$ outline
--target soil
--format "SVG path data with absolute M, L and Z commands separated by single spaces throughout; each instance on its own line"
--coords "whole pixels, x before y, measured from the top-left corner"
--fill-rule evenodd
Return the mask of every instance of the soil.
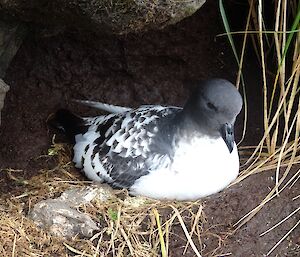
M 218 10 L 217 1 L 208 1 L 195 15 L 161 31 L 151 31 L 136 35 L 129 35 L 117 38 L 112 36 L 87 34 L 73 30 L 51 36 L 40 33 L 32 33 L 27 37 L 7 71 L 5 80 L 11 87 L 5 102 L 0 133 L 0 169 L 20 169 L 25 180 L 56 165 L 55 160 L 50 158 L 42 159 L 37 157 L 47 154 L 54 132 L 47 127 L 46 121 L 49 115 L 59 108 L 64 107 L 83 115 L 91 114 L 93 111 L 72 101 L 74 99 L 87 99 L 127 106 L 137 106 L 141 104 L 158 104 L 183 105 L 194 80 L 212 77 L 220 77 L 235 81 L 237 69 L 230 47 L 225 37 L 216 37 L 223 29 Z M 299 191 L 299 182 L 265 207 L 249 222 L 229 237 L 225 237 L 226 233 L 233 230 L 233 224 L 253 208 L 258 205 L 274 184 L 274 171 L 254 175 L 227 190 L 206 199 L 204 210 L 208 220 L 205 232 L 203 256 L 227 256 L 230 252 L 232 256 L 263 256 L 296 222 L 300 215 L 295 215 L 285 223 L 263 237 L 258 237 L 261 233 L 285 217 L 299 206 L 299 199 L 292 201 Z M 262 112 L 259 65 L 254 55 L 249 49 L 245 65 L 245 76 L 249 106 L 249 119 L 246 136 L 243 145 L 255 145 L 259 140 L 262 133 Z M 300 256 L 300 231 L 297 227 L 293 232 L 274 252 L 271 256 Z M 0 192 L 4 198 L 7 191 L 17 195 L 19 190 L 4 172 L 0 172 Z M 178 228 L 178 240 L 173 241 L 170 250 L 170 256 L 181 256 L 186 243 L 183 232 Z M 237 139 L 241 138 L 243 114 L 237 119 L 236 132 Z M 220 237 L 223 241 L 216 253 L 212 252 L 218 245 Z M 194 256 L 193 251 L 189 249 L 185 256 Z

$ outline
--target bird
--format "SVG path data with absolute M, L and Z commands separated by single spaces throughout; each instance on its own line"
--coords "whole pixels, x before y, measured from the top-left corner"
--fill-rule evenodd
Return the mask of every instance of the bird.
M 88 179 L 98 182 L 105 183 L 117 189 L 127 189 L 132 196 L 143 196 L 163 200 L 177 200 L 181 201 L 196 200 L 216 193 L 226 188 L 239 174 L 239 159 L 237 147 L 234 137 L 234 124 L 237 116 L 240 112 L 243 104 L 242 98 L 236 87 L 230 82 L 224 79 L 214 78 L 197 82 L 195 89 L 191 93 L 183 107 L 156 105 L 142 105 L 137 108 L 131 108 L 84 100 L 76 100 L 81 103 L 108 113 L 92 117 L 81 117 L 66 109 L 60 109 L 55 113 L 54 118 L 57 125 L 73 142 L 74 158 L 75 167 L 81 169 Z

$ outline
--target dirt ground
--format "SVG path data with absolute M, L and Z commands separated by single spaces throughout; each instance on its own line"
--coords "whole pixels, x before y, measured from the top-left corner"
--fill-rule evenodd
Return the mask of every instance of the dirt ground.
M 31 33 L 24 42 L 13 61 L 4 80 L 12 87 L 6 98 L 0 134 L 0 169 L 19 169 L 26 179 L 43 172 L 43 169 L 55 167 L 55 159 L 47 158 L 47 160 L 38 157 L 47 153 L 53 134 L 46 124 L 47 117 L 60 107 L 67 107 L 80 114 L 86 115 L 92 113 L 89 109 L 72 102 L 72 99 L 88 99 L 126 106 L 137 106 L 141 104 L 159 104 L 182 105 L 187 96 L 193 80 L 211 77 L 220 77 L 235 81 L 237 68 L 226 38 L 214 36 L 223 32 L 216 1 L 208 1 L 195 15 L 161 31 L 150 31 L 146 33 L 118 38 L 80 33 L 74 30 L 51 36 L 47 33 Z M 290 219 L 284 224 L 263 237 L 258 236 L 298 207 L 300 199 L 292 200 L 299 192 L 299 182 L 266 206 L 252 220 L 223 241 L 217 252 L 211 253 L 218 245 L 220 238 L 224 238 L 233 228 L 233 224 L 259 203 L 274 185 L 274 171 L 254 175 L 225 191 L 204 200 L 206 214 L 208 221 L 205 230 L 203 256 L 228 256 L 262 256 L 299 220 L 299 214 Z M 243 145 L 255 145 L 259 140 L 262 130 L 259 65 L 251 51 L 246 57 L 245 72 L 249 105 L 249 120 L 247 133 Z M 298 227 L 274 252 L 271 256 L 300 256 L 300 231 Z M 6 172 L 0 172 L 0 192 L 2 198 L 19 194 L 22 189 L 8 177 Z M 186 243 L 182 229 L 178 228 L 178 240 L 173 240 L 170 251 L 170 256 L 181 256 Z M 237 122 L 236 131 L 238 140 L 242 134 L 242 113 Z M 188 250 L 185 256 L 194 256 L 192 250 Z

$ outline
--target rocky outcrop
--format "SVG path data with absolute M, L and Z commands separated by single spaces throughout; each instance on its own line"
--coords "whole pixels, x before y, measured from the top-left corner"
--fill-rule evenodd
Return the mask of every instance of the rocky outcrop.
M 9 90 L 9 86 L 1 79 L 5 76 L 6 71 L 11 61 L 15 55 L 21 44 L 26 33 L 26 27 L 18 22 L 10 20 L 0 20 L 0 126 L 1 124 L 1 111 L 4 105 L 4 101 L 6 94 Z
M 26 27 L 22 24 L 11 19 L 5 19 L 1 20 L 0 21 L 0 78 L 3 78 L 8 67 L 11 61 L 15 55 L 21 44 L 26 33 Z M 0 3 L 0 7 L 1 9 L 1 5 Z
M 0 0 L 0 12 L 12 15 L 24 21 L 33 22 L 46 25 L 67 26 L 71 26 L 96 31 L 104 31 L 115 34 L 124 34 L 132 32 L 144 31 L 148 29 L 159 29 L 165 27 L 166 25 L 173 24 L 192 14 L 200 8 L 205 2 L 205 0 L 112 0 L 67 0 L 33 0 L 29 1 L 17 0 Z
M 4 101 L 7 91 L 8 93 L 9 87 L 1 78 L 0 81 L 0 126 L 1 124 L 1 111 L 4 105 Z

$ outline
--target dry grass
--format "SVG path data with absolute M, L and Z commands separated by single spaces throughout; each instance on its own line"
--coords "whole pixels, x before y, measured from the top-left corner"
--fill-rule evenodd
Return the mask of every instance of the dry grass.
M 77 177 L 68 171 L 73 168 L 70 164 L 71 155 L 68 147 L 55 143 L 48 153 L 57 156 L 59 165 L 55 169 L 46 171 L 42 174 L 34 177 L 27 181 L 21 180 L 21 172 L 12 170 L 6 170 L 12 180 L 22 184 L 22 195 L 17 195 L 12 192 L 12 197 L 0 201 L 0 256 L 109 256 L 168 256 L 171 242 L 178 237 L 173 231 L 174 227 L 183 229 L 185 237 L 180 239 L 186 242 L 186 248 L 192 249 L 196 256 L 201 256 L 199 250 L 202 244 L 201 239 L 202 227 L 205 222 L 205 215 L 200 201 L 192 202 L 167 202 L 137 197 L 131 197 L 127 195 L 127 191 L 114 191 L 114 195 L 106 202 L 95 200 L 88 204 L 79 206 L 79 210 L 90 215 L 99 225 L 100 229 L 91 239 L 77 237 L 63 240 L 51 235 L 46 231 L 38 228 L 27 216 L 34 205 L 42 200 L 58 196 L 67 189 L 82 187 L 91 183 L 83 181 L 79 173 Z
M 261 65 L 264 108 L 264 136 L 246 161 L 245 167 L 236 183 L 252 174 L 268 170 L 274 169 L 276 173 L 276 184 L 268 196 L 264 199 L 263 204 L 266 203 L 286 187 L 293 184 L 299 177 L 299 171 L 291 178 L 287 180 L 288 175 L 292 165 L 300 163 L 300 157 L 299 155 L 300 147 L 299 137 L 300 125 L 299 77 L 300 73 L 299 22 L 300 8 L 296 1 L 279 0 L 274 2 L 275 13 L 274 26 L 275 30 L 267 34 L 265 32 L 264 10 L 263 1 L 248 0 L 250 6 L 247 25 L 245 32 L 251 31 L 250 35 L 260 60 Z M 277 62 L 275 67 L 273 61 L 271 62 L 266 60 L 270 51 L 271 46 L 273 44 Z M 241 150 L 250 152 L 254 149 L 247 147 Z M 288 20 L 293 22 L 293 26 L 288 28 Z M 248 37 L 244 36 L 244 42 Z M 248 218 L 242 222 L 242 224 L 248 220 Z M 255 211 L 250 216 L 257 212 Z
M 227 33 L 239 65 L 239 70 L 237 82 L 238 87 L 242 76 L 242 70 L 244 59 L 246 42 L 250 39 L 261 65 L 261 75 L 263 95 L 263 100 L 264 134 L 260 142 L 257 146 L 240 148 L 242 154 L 247 156 L 243 169 L 236 183 L 255 173 L 271 170 L 275 170 L 276 182 L 272 190 L 257 207 L 248 213 L 238 221 L 236 225 L 238 229 L 256 215 L 262 207 L 275 197 L 279 196 L 284 189 L 292 186 L 299 180 L 300 174 L 300 170 L 292 174 L 290 172 L 293 165 L 300 163 L 300 144 L 299 140 L 300 132 L 300 100 L 299 96 L 300 56 L 300 27 L 299 23 L 300 17 L 300 3 L 295 0 L 278 0 L 271 3 L 260 0 L 248 0 L 249 8 L 246 24 L 245 31 L 234 33 Z M 231 36 L 231 34 L 244 34 L 241 54 L 238 58 Z M 270 19 L 265 19 L 265 12 L 267 8 L 274 8 L 273 23 L 270 24 Z M 277 247 L 279 243 L 291 233 L 299 224 L 299 222 L 269 251 L 268 255 Z M 224 22 L 226 27 L 226 17 L 223 17 Z M 245 92 L 245 85 L 243 84 Z

